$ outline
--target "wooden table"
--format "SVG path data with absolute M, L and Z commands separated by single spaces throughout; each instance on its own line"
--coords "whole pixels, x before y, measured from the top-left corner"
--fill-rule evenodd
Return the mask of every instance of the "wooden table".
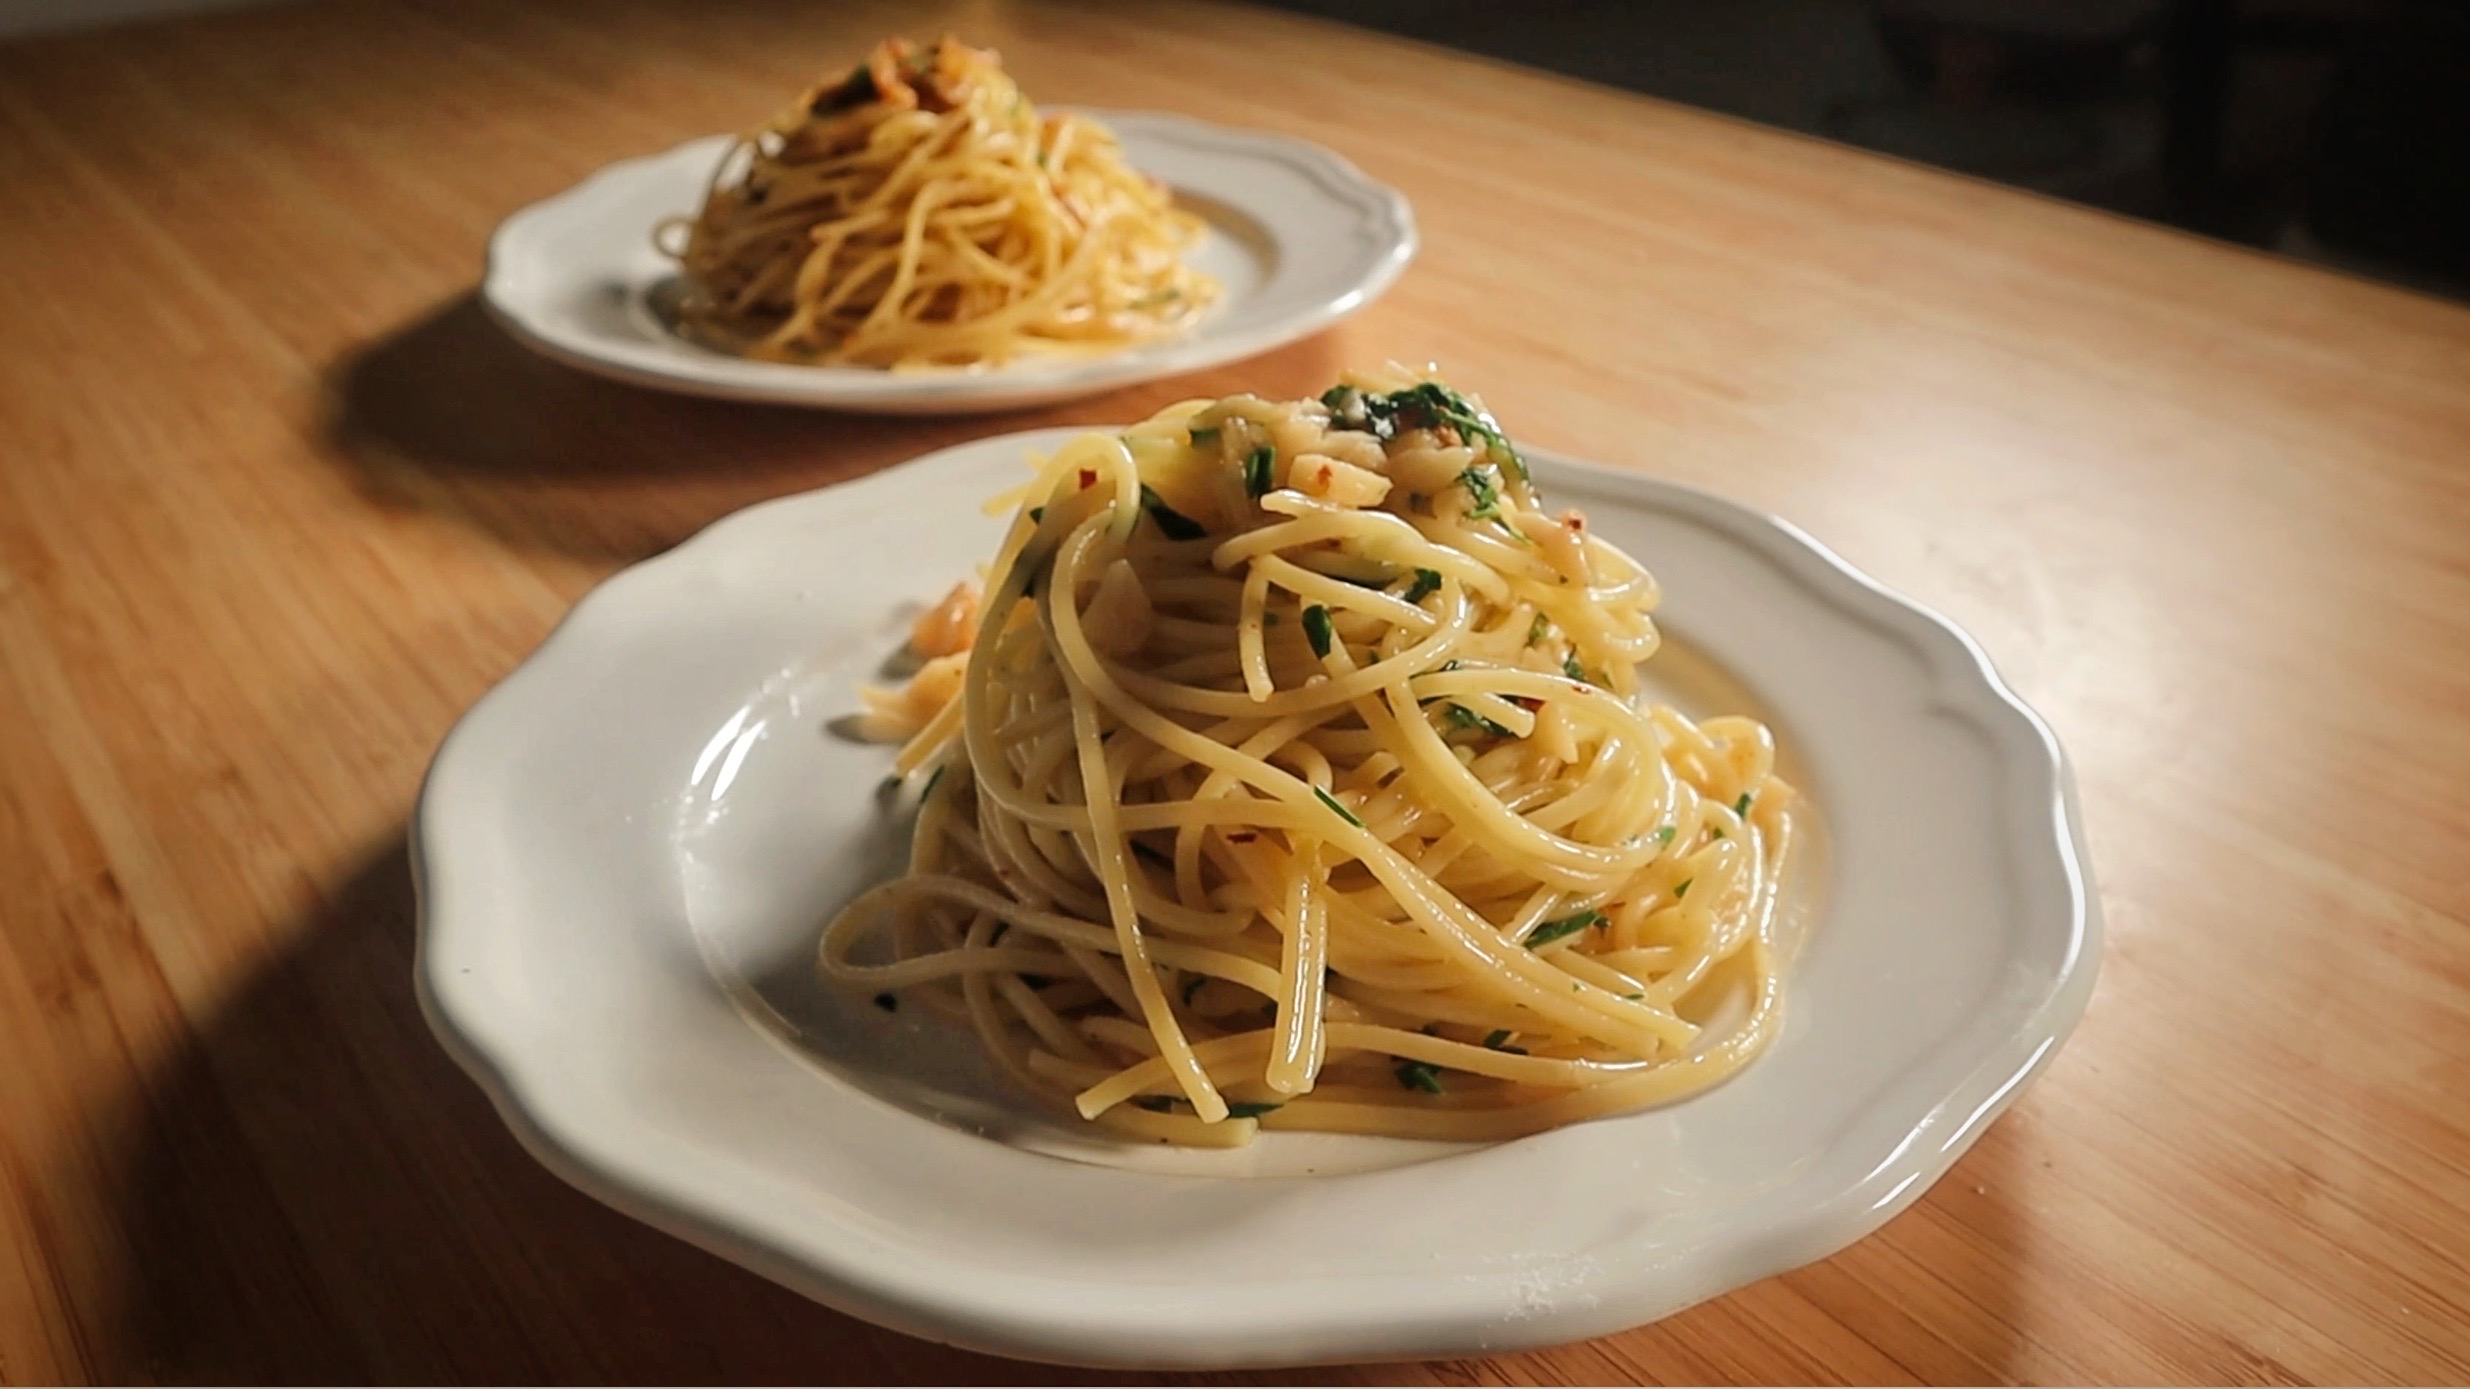
M 1781 513 L 1975 633 L 2075 756 L 2111 935 L 2097 1000 L 2049 1073 L 1915 1209 L 1843 1255 L 1621 1337 L 1507 1360 L 1310 1372 L 1360 1382 L 2459 1379 L 2470 1374 L 2470 315 L 2470 310 L 1704 115 L 1311 21 L 1191 3 L 1037 10 L 986 0 L 930 21 L 890 5 L 333 3 L 222 14 L 0 49 L 0 1379 L 1076 1379 L 877 1332 L 609 1212 L 534 1166 L 431 1040 L 412 1002 L 405 815 L 440 736 L 596 580 L 752 500 L 840 480 L 973 433 L 1067 420 L 1119 420 L 1191 393 L 1317 391 L 1343 362 L 1437 358 L 1531 441 L 1686 479 Z M 528 357 L 487 323 L 472 294 L 493 223 L 612 159 L 743 124 L 883 31 L 943 22 L 998 46 L 1040 98 L 1180 110 L 1322 140 L 1415 199 L 1428 240 L 1399 289 L 1342 330 L 1238 368 L 1004 420 L 885 423 L 688 401 L 598 383 Z

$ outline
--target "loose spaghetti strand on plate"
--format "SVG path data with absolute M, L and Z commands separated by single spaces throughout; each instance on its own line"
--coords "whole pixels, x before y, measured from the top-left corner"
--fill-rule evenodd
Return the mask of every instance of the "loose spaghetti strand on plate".
M 825 927 L 818 956 L 825 979 L 859 990 L 901 990 L 971 1026 L 1004 1072 L 1083 1118 L 1133 1135 L 1193 1144 L 1239 1145 L 1262 1126 L 1469 1140 L 1507 1137 L 1691 1094 L 1740 1069 L 1765 1045 L 1779 1019 L 1778 884 L 1792 842 L 1794 790 L 1774 774 L 1775 741 L 1759 722 L 1640 706 L 1638 666 L 1658 648 L 1656 580 L 1572 512 L 1546 513 L 1518 452 L 1480 405 L 1430 378 L 1355 379 L 1312 401 L 1190 400 L 1118 434 L 1083 435 L 1037 466 L 995 560 L 984 601 L 966 585 L 920 625 L 921 640 L 955 646 L 950 613 L 976 611 L 976 631 L 928 686 L 872 696 L 877 732 L 907 739 L 897 767 L 926 777 L 908 873 L 862 894 Z
M 716 168 L 699 214 L 663 223 L 655 240 L 680 260 L 688 291 L 679 309 L 682 328 L 707 342 L 768 360 L 901 368 L 994 366 L 1031 353 L 1108 353 L 1185 329 L 1216 299 L 1217 284 L 1183 260 L 1204 232 L 1199 219 L 1174 207 L 1168 190 L 1128 166 L 1112 134 L 1086 116 L 1039 114 L 989 53 L 947 37 L 923 49 L 887 40 L 847 77 L 826 83 L 733 145 Z

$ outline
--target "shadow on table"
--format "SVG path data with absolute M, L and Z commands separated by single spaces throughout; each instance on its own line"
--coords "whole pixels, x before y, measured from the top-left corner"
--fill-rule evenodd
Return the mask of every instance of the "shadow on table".
M 298 933 L 296 945 L 235 992 L 190 1050 L 152 1078 L 123 1155 L 129 1189 L 114 1194 L 133 1243 L 127 1265 L 143 1271 L 121 1299 L 119 1323 L 97 1348 L 100 1378 L 184 1382 L 423 1381 L 1090 1381 L 1090 1373 L 988 1358 L 900 1336 L 840 1315 L 616 1213 L 561 1183 L 522 1151 L 484 1099 L 431 1038 L 412 994 L 413 894 L 401 839 L 384 848 Z
M 1331 332 L 1252 361 L 1034 411 L 933 419 L 868 416 L 698 398 L 620 384 L 550 362 L 512 340 L 468 293 L 336 365 L 324 385 L 327 449 L 363 493 L 384 506 L 445 514 L 476 526 L 514 548 L 621 561 L 664 550 L 725 513 L 765 498 L 845 480 L 943 446 L 996 433 L 1060 423 L 1134 420 L 1175 399 L 1249 389 L 1266 395 L 1317 393 L 1337 377 L 1339 349 Z

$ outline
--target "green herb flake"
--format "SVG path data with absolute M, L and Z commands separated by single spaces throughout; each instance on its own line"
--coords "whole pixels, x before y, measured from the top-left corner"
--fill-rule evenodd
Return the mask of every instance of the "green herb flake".
M 1508 728 L 1460 704 L 1451 703 L 1445 713 L 1449 723 L 1455 727 L 1476 730 L 1502 737 L 1513 736 Z
M 1496 1029 L 1484 1039 L 1482 1044 L 1485 1048 L 1509 1054 L 1520 1055 L 1529 1054 L 1525 1048 L 1509 1044 L 1508 1039 L 1512 1034 L 1510 1029 Z
M 1674 895 L 1676 902 L 1685 897 L 1695 879 L 1681 881 L 1674 889 Z
M 1284 1107 L 1282 1102 L 1229 1101 L 1227 1105 L 1229 1118 L 1239 1119 L 1248 1118 L 1255 1119 Z
M 1608 920 L 1601 912 L 1593 909 L 1586 909 L 1568 916 L 1544 922 L 1535 927 L 1524 939 L 1523 944 L 1532 949 L 1592 927 L 1607 924 Z
M 1426 568 L 1419 568 L 1414 571 L 1414 581 L 1401 597 L 1407 604 L 1419 604 L 1441 586 L 1442 576 L 1438 571 Z
M 1327 608 L 1318 604 L 1305 607 L 1302 617 L 1305 634 L 1316 656 L 1327 657 L 1331 652 L 1335 638 L 1333 618 Z
M 1734 810 L 1736 815 L 1745 818 L 1749 815 L 1753 799 L 1752 793 L 1744 792 L 1735 803 Z
M 1573 653 L 1565 657 L 1563 668 L 1564 672 L 1570 679 L 1584 683 L 1591 683 L 1584 669 L 1580 664 L 1576 655 Z
M 1632 992 L 1621 995 L 1625 1000 L 1638 1001 L 1643 1000 L 1646 995 L 1642 992 Z
M 1502 519 L 1497 485 L 1491 472 L 1481 466 L 1470 466 L 1458 475 L 1457 481 L 1468 493 L 1474 504 L 1467 513 L 1469 519 Z
M 1354 827 L 1363 828 L 1365 823 L 1343 803 L 1338 800 L 1328 791 L 1316 786 L 1312 788 L 1317 798 Z
M 1366 395 L 1349 387 L 1336 387 L 1322 398 L 1338 421 L 1352 428 L 1368 430 L 1386 441 L 1402 428 L 1453 429 L 1468 445 L 1480 447 L 1491 459 L 1510 470 L 1521 482 L 1532 482 L 1526 462 L 1489 413 L 1438 382 L 1423 382 L 1407 389 L 1378 396 Z
M 879 993 L 873 997 L 873 1005 L 886 1012 L 896 1012 L 900 1003 L 897 997 L 890 993 Z
M 1038 506 L 1029 509 L 1028 515 L 1034 524 L 1042 522 L 1045 511 L 1045 506 Z
M 1402 1087 L 1434 1094 L 1444 1093 L 1439 1076 L 1439 1067 L 1431 1063 L 1410 1060 L 1400 1062 L 1395 1069 L 1396 1076 Z
M 1188 436 L 1191 444 L 1195 449 L 1199 449 L 1216 445 L 1221 437 L 1221 430 L 1216 425 L 1191 429 Z
M 1539 612 L 1531 622 L 1525 645 L 1531 648 L 1543 641 L 1551 633 L 1552 625 L 1550 618 Z
M 1244 465 L 1246 491 L 1251 498 L 1258 499 L 1273 489 L 1275 453 L 1270 445 L 1261 445 L 1250 454 Z
M 1668 824 L 1660 829 L 1655 836 L 1660 845 L 1669 846 L 1673 841 L 1677 833 L 1677 826 Z
M 1141 1109 L 1157 1113 L 1172 1113 L 1176 1106 L 1176 1102 L 1172 1097 L 1156 1095 L 1135 1096 L 1132 1102 Z
M 1149 484 L 1143 483 L 1140 488 L 1141 505 L 1162 533 L 1172 540 L 1194 540 L 1208 535 L 1206 527 L 1168 506 Z

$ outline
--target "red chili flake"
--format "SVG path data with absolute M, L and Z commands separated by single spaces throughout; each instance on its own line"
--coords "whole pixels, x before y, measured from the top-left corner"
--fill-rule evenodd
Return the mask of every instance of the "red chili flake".
M 1530 712 L 1538 710 L 1542 707 L 1543 702 L 1540 698 L 1510 695 L 1504 697 L 1508 702 Z
M 1098 475 L 1094 469 L 1084 469 L 1079 470 L 1079 486 L 1083 491 L 1096 485 Z
M 1564 513 L 1560 522 L 1574 534 L 1584 534 L 1586 523 L 1584 515 L 1579 511 L 1573 509 Z

